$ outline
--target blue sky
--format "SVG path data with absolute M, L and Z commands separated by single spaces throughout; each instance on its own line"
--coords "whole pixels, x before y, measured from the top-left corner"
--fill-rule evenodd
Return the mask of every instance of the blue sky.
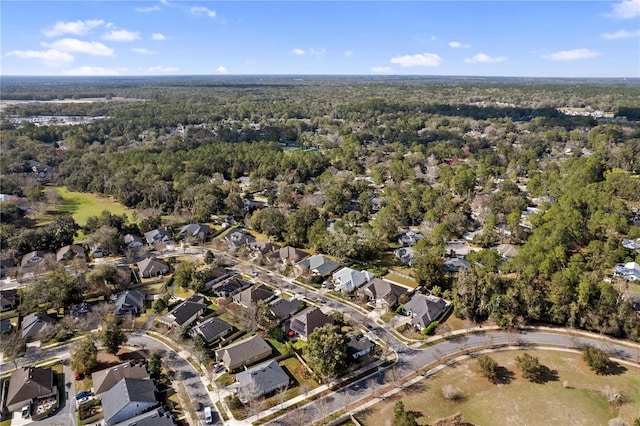
M 1 46 L 1 75 L 102 75 L 271 74 L 432 75 L 563 77 L 640 77 L 640 0 L 604 1 L 377 1 L 189 1 L 177 0 L 143 1 L 22 1 L 2 0 L 0 17 Z

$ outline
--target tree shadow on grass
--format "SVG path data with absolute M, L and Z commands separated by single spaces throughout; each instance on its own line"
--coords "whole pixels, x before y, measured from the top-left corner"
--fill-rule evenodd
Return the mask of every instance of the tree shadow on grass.
M 422 380 L 415 383 L 410 386 L 405 388 L 404 391 L 408 394 L 418 394 L 423 392 L 427 390 L 427 382 Z
M 559 380 L 559 378 L 557 370 L 552 370 L 546 366 L 542 365 L 541 364 L 535 378 L 530 381 L 540 384 L 544 384 L 548 382 L 557 381 Z
M 515 378 L 515 374 L 510 370 L 502 366 L 498 366 L 496 370 L 496 376 L 492 383 L 497 384 L 510 384 Z
M 605 375 L 621 375 L 625 373 L 628 369 L 624 366 L 614 361 L 610 361 L 609 365 L 605 373 Z

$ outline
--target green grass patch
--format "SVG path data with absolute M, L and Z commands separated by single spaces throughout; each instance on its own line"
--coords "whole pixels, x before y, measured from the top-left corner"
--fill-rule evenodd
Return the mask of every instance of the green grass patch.
M 130 222 L 134 222 L 133 211 L 112 198 L 101 197 L 100 195 L 69 191 L 66 187 L 53 187 L 58 193 L 61 199 L 55 208 L 55 212 L 62 213 L 71 214 L 75 221 L 81 226 L 85 225 L 88 218 L 92 216 L 98 216 L 105 210 L 117 215 L 126 214 Z
M 404 276 L 411 272 L 411 270 L 405 268 L 398 272 L 404 275 L 400 275 L 393 270 L 390 270 L 388 274 L 384 276 L 384 279 L 410 288 L 415 288 L 418 286 L 418 282 L 415 279 Z
M 297 387 L 292 389 L 292 394 L 288 397 L 291 398 L 301 394 L 301 389 L 305 387 L 311 389 L 318 387 L 318 383 L 307 373 L 305 368 L 296 357 L 292 357 L 280 362 L 280 365 L 288 370 L 290 374 L 294 377 L 298 384 Z
M 396 315 L 392 312 L 386 312 L 386 313 L 382 315 L 380 319 L 385 323 L 391 321 L 391 319 Z
M 219 401 L 218 400 L 215 404 L 218 412 L 219 412 L 222 417 L 222 418 L 224 421 L 228 421 L 229 419 L 227 414 L 223 407 L 222 403 Z
M 2 421 L 0 421 L 0 426 L 10 426 L 12 421 L 12 418 L 9 418 Z
M 279 355 L 280 355 L 284 354 L 287 350 L 286 349 L 286 344 L 279 342 L 276 340 L 272 338 L 267 338 L 268 342 L 275 348 Z
M 236 378 L 232 375 L 228 373 L 224 373 L 215 381 L 218 387 L 226 387 L 234 383 Z

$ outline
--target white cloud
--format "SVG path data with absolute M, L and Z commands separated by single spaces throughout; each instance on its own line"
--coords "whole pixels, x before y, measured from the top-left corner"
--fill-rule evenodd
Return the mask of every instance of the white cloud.
M 218 66 L 215 70 L 216 72 L 224 74 L 228 73 L 228 71 L 225 66 L 220 65 L 222 66 Z
M 420 54 L 399 56 L 395 57 L 390 60 L 391 63 L 398 64 L 403 67 L 412 67 L 416 66 L 433 67 L 439 66 L 442 60 L 437 54 L 431 53 L 424 53 Z
M 160 9 L 160 7 L 156 5 L 155 6 L 145 7 L 138 7 L 135 9 L 137 12 L 146 13 L 150 12 L 159 11 Z
M 158 52 L 151 51 L 145 48 L 132 48 L 131 51 L 136 53 L 150 55 L 156 54 Z
M 195 15 L 200 16 L 207 16 L 212 19 L 216 17 L 216 12 L 205 7 L 199 6 L 194 6 L 190 8 L 190 12 Z
M 629 19 L 634 18 L 640 16 L 640 0 L 625 0 L 612 6 L 612 12 L 607 16 L 618 19 Z
M 175 72 L 179 71 L 179 68 L 172 67 L 158 66 L 154 66 L 147 68 L 147 71 L 151 72 L 166 73 Z
M 466 63 L 494 63 L 506 61 L 507 57 L 492 57 L 483 53 L 479 53 L 473 56 L 474 57 L 464 59 L 465 64 Z
M 305 51 L 303 49 L 295 48 L 291 51 L 296 55 L 304 55 L 305 53 Z
M 354 52 L 350 50 L 344 52 L 344 56 L 350 57 L 353 56 Z
M 115 50 L 99 42 L 90 42 L 69 38 L 63 38 L 65 39 L 60 39 L 52 43 L 42 43 L 43 46 L 59 50 L 65 52 L 82 53 L 97 56 L 113 56 Z
M 553 53 L 549 55 L 543 55 L 542 58 L 558 61 L 570 61 L 575 60 L 592 58 L 600 55 L 600 52 L 592 51 L 586 48 L 581 48 L 565 51 L 561 51 Z
M 166 36 L 161 33 L 153 33 L 151 37 L 153 40 L 160 41 L 166 40 Z
M 133 41 L 140 38 L 139 32 L 135 32 L 126 30 L 115 30 L 104 34 L 103 39 L 111 41 L 124 42 Z
M 8 52 L 5 56 L 14 56 L 23 59 L 38 59 L 43 61 L 46 65 L 57 66 L 74 61 L 74 56 L 66 52 L 55 49 L 48 49 L 50 50 L 40 51 L 28 50 L 26 51 L 16 50 Z
M 316 56 L 323 55 L 325 52 L 325 48 L 324 48 L 317 50 L 313 48 L 312 47 L 309 51 L 310 54 L 313 55 L 318 55 Z
M 62 74 L 66 75 L 75 76 L 110 76 L 119 75 L 118 71 L 107 69 L 102 67 L 83 66 L 73 69 L 63 70 Z
M 614 39 L 631 38 L 640 37 L 640 30 L 636 31 L 628 31 L 623 29 L 618 31 L 614 33 L 606 33 L 602 34 L 603 38 L 612 40 Z
M 377 73 L 385 74 L 392 73 L 393 71 L 393 69 L 389 67 L 381 66 L 371 67 L 370 69 L 372 72 Z
M 104 24 L 104 20 L 85 20 L 83 21 L 80 20 L 74 21 L 67 22 L 57 21 L 53 27 L 41 31 L 46 35 L 50 37 L 59 36 L 64 34 L 85 35 L 91 30 Z
M 448 46 L 452 48 L 467 48 L 472 47 L 468 44 L 464 44 L 460 42 L 456 41 L 452 41 L 448 43 Z

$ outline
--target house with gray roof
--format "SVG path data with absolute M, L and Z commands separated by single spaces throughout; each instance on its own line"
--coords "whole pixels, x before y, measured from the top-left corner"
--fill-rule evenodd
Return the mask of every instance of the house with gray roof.
M 400 297 L 408 293 L 408 289 L 401 286 L 379 278 L 375 278 L 358 290 L 358 294 L 362 296 L 367 297 L 369 301 L 380 307 L 391 307 L 396 306 Z
M 10 319 L 8 318 L 4 318 L 6 319 L 0 319 L 0 334 L 11 331 L 13 328 L 13 324 L 12 324 Z
M 88 260 L 84 248 L 80 245 L 74 244 L 65 246 L 57 250 L 56 255 L 56 261 L 59 262 L 70 261 L 74 259 L 77 259 L 85 261 Z
M 21 323 L 22 337 L 26 339 L 31 339 L 36 337 L 48 328 L 54 328 L 58 320 L 52 316 L 45 313 L 36 313 L 27 315 L 23 318 Z
M 166 244 L 171 244 L 172 242 L 171 238 L 168 234 L 167 231 L 163 230 L 155 229 L 144 233 L 144 237 L 149 245 L 153 245 L 158 242 Z
M 18 302 L 18 297 L 16 289 L 8 289 L 6 290 L 0 290 L 0 311 L 5 311 L 10 310 L 16 307 Z
M 334 322 L 333 318 L 325 314 L 317 307 L 309 307 L 296 314 L 291 320 L 290 329 L 296 333 L 301 339 L 306 340 L 311 333 L 317 328 L 324 326 L 326 324 L 333 324 Z
M 145 305 L 146 293 L 141 290 L 126 290 L 117 294 L 115 300 L 115 314 L 118 316 L 137 316 L 145 311 Z
M 112 426 L 125 421 L 142 414 L 159 404 L 155 394 L 156 388 L 152 379 L 123 378 L 102 396 L 102 405 L 105 424 L 108 426 Z
M 376 276 L 368 271 L 360 271 L 345 267 L 340 269 L 332 275 L 333 280 L 335 283 L 335 289 L 342 292 L 351 292 L 369 282 Z
M 422 234 L 419 232 L 411 230 L 410 230 L 405 233 L 399 236 L 398 241 L 399 244 L 403 246 L 411 247 L 415 245 L 418 240 L 424 238 Z
M 216 284 L 233 275 L 233 273 L 225 268 L 217 266 L 213 268 L 207 272 L 208 275 L 211 279 L 203 285 L 203 291 L 208 291 Z
M 445 260 L 443 264 L 443 268 L 445 272 L 451 273 L 455 273 L 463 269 L 469 269 L 470 265 L 468 261 L 461 257 L 456 256 L 454 257 L 450 257 Z
M 123 238 L 124 248 L 125 252 L 136 254 L 142 252 L 144 245 L 142 237 L 138 235 L 132 234 L 126 234 Z
M 14 412 L 19 410 L 26 405 L 36 403 L 38 400 L 55 397 L 56 401 L 54 409 L 57 407 L 58 399 L 58 390 L 55 379 L 55 373 L 51 368 L 33 367 L 20 367 L 11 374 L 5 398 L 5 406 L 9 412 Z
M 161 276 L 169 272 L 169 265 L 162 260 L 154 258 L 149 257 L 137 263 L 140 273 L 143 278 L 147 278 Z
M 256 240 L 252 235 L 247 233 L 241 229 L 237 229 L 232 231 L 222 239 L 229 244 L 231 248 L 237 248 L 244 245 L 248 245 L 255 242 Z
M 179 238 L 184 238 L 188 236 L 194 237 L 205 238 L 210 232 L 210 226 L 205 224 L 194 223 L 190 223 L 182 227 L 178 234 Z
M 217 340 L 223 338 L 232 333 L 234 326 L 216 317 L 212 317 L 205 320 L 192 328 L 190 332 L 192 336 L 200 335 L 207 344 L 212 343 Z
M 221 363 L 230 371 L 244 366 L 248 366 L 271 356 L 272 352 L 272 348 L 263 338 L 258 335 L 253 336 L 225 347 L 215 352 L 216 360 Z
M 419 293 L 415 293 L 409 302 L 405 303 L 402 308 L 404 314 L 412 317 L 411 323 L 419 329 L 426 328 L 431 322 L 438 321 L 447 314 L 451 307 L 444 299 L 435 296 Z
M 20 265 L 20 270 L 22 273 L 37 272 L 43 271 L 46 267 L 45 256 L 50 253 L 43 251 L 32 251 L 22 257 Z
M 303 259 L 309 255 L 307 253 L 291 246 L 286 246 L 279 249 L 276 257 L 274 253 L 274 258 L 276 259 L 276 263 L 281 263 L 285 265 L 293 265 L 299 262 Z
M 304 305 L 300 300 L 294 298 L 290 300 L 280 298 L 270 303 L 270 309 L 273 315 L 278 318 L 281 322 L 286 320 L 300 310 Z
M 249 244 L 248 243 L 248 247 L 254 255 L 260 255 L 267 256 L 273 253 L 278 252 L 281 246 L 270 242 L 260 241 L 256 241 Z
M 236 294 L 250 287 L 251 283 L 241 279 L 238 275 L 237 275 L 223 282 L 217 284 L 212 287 L 211 290 L 216 297 L 221 297 L 226 298 L 231 297 Z
M 122 422 L 112 426 L 173 426 L 176 424 L 170 412 L 165 412 L 160 408 L 156 408 L 138 416 L 133 417 Z
M 297 263 L 296 266 L 300 274 L 311 273 L 325 277 L 330 275 L 341 266 L 341 265 L 331 260 L 320 254 L 316 254 Z
M 180 327 L 189 325 L 195 321 L 199 316 L 203 314 L 207 306 L 205 297 L 200 295 L 194 294 L 187 299 L 167 314 L 162 317 L 159 321 L 171 327 L 176 326 Z
M 501 256 L 502 258 L 507 259 L 515 257 L 518 254 L 519 248 L 518 246 L 511 244 L 500 244 L 494 248 Z
M 412 265 L 414 258 L 414 248 L 412 247 L 402 247 L 397 249 L 393 250 L 394 255 L 398 258 L 404 263 L 410 266 L 412 266 Z
M 368 339 L 368 338 L 364 336 L 359 337 L 351 335 L 349 340 L 347 344 L 347 348 L 350 355 L 352 359 L 357 359 L 368 354 L 372 352 L 376 345 Z
M 256 287 L 250 287 L 232 296 L 232 301 L 246 308 L 255 305 L 260 301 L 268 302 L 275 297 L 275 293 L 270 289 L 264 285 L 260 285 Z
M 94 395 L 98 397 L 112 388 L 124 378 L 143 379 L 149 379 L 149 374 L 146 367 L 143 363 L 137 363 L 133 361 L 130 361 L 92 373 L 93 391 Z
M 253 399 L 262 397 L 271 393 L 285 388 L 289 386 L 291 380 L 288 374 L 278 365 L 277 361 L 273 360 L 255 366 L 239 373 L 236 376 L 238 395 L 239 400 L 244 404 Z

